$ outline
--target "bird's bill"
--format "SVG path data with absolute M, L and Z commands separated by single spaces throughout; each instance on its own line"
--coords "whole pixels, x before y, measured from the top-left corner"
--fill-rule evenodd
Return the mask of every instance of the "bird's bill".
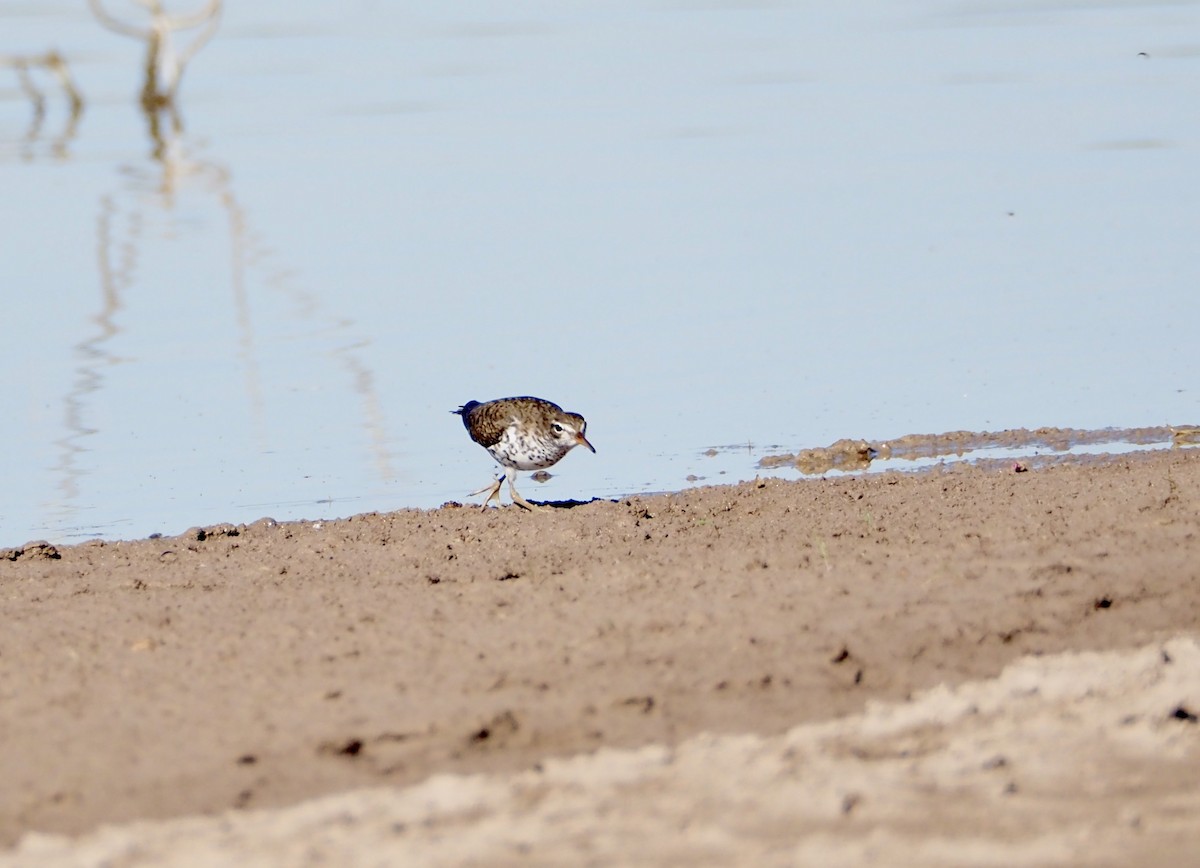
M 583 433 L 579 433 L 577 436 L 577 444 L 585 446 L 594 453 L 596 452 L 595 447 L 587 440 Z

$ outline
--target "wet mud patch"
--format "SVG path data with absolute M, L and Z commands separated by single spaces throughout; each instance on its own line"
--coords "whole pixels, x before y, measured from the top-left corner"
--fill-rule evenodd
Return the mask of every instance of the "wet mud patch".
M 1139 451 L 1200 446 L 1200 426 L 1182 425 L 1134 428 L 1081 429 L 1046 427 L 1034 429 L 1012 429 L 996 432 L 953 431 L 941 434 L 912 434 L 886 441 L 873 441 L 845 438 L 824 447 L 803 449 L 798 452 L 772 452 L 761 457 L 756 466 L 765 471 L 792 466 L 805 475 L 822 475 L 831 471 L 856 472 L 875 470 L 915 470 L 959 461 L 990 468 L 1000 467 L 1026 473 L 1030 468 L 1072 461 L 1081 462 Z

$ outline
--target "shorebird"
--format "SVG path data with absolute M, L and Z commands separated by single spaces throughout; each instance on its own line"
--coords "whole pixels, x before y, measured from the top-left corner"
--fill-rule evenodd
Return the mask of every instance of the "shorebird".
M 555 403 L 535 397 L 522 396 L 497 399 L 481 403 L 473 400 L 450 412 L 461 416 L 466 430 L 474 441 L 482 446 L 506 469 L 492 484 L 473 492 L 471 496 L 488 492 L 482 507 L 485 511 L 494 497 L 499 505 L 501 485 L 507 477 L 511 497 L 514 503 L 528 510 L 541 508 L 528 502 L 517 492 L 514 482 L 518 471 L 542 470 L 555 464 L 577 445 L 583 445 L 594 453 L 595 449 L 585 436 L 586 421 L 580 414 L 565 411 Z

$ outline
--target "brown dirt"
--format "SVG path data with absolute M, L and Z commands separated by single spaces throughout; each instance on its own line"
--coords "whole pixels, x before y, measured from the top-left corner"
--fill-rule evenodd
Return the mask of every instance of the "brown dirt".
M 1177 449 L 1082 465 L 1058 465 L 1019 473 L 961 467 L 938 472 L 800 481 L 769 480 L 527 514 L 510 507 L 486 512 L 453 506 L 325 522 L 228 526 L 171 538 L 62 547 L 30 545 L 0 552 L 5 627 L 0 636 L 1 843 L 10 845 L 31 830 L 79 835 L 103 823 L 285 805 L 364 787 L 412 785 L 443 772 L 515 773 L 551 758 L 616 747 L 678 746 L 704 734 L 780 735 L 791 728 L 864 712 L 869 700 L 903 702 L 922 689 L 992 678 L 1023 655 L 1130 649 L 1200 629 L 1200 450 Z M 1180 775 L 1138 776 L 1114 769 L 1133 805 L 1179 785 Z M 1140 855 L 1169 855 L 1200 839 L 1199 819 Z M 1200 736 L 1170 765 L 1194 780 L 1200 768 Z M 783 824 L 761 834 L 795 837 Z

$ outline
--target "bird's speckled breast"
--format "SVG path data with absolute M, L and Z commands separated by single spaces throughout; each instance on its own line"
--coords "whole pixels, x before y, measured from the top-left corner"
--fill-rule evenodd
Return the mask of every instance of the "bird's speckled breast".
M 541 439 L 526 434 L 518 424 L 512 423 L 504 430 L 497 442 L 487 447 L 487 451 L 502 465 L 519 470 L 526 471 L 543 469 L 554 464 L 562 458 L 569 450 L 563 448 L 556 442 Z

